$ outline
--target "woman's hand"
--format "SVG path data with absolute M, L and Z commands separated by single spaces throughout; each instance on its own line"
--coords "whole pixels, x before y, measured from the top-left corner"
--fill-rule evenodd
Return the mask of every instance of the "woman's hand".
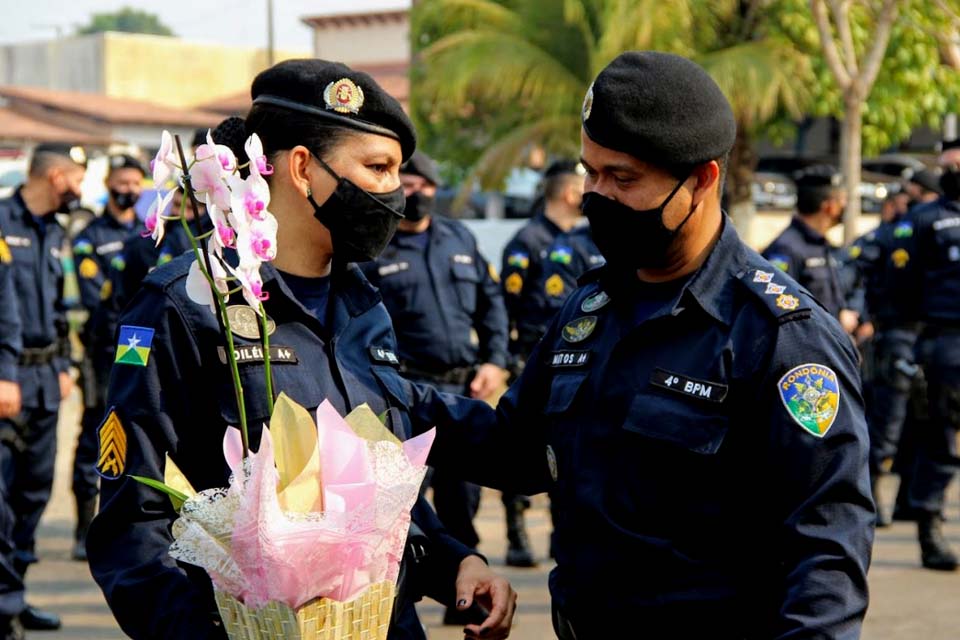
M 516 608 L 517 594 L 506 579 L 495 574 L 479 556 L 468 556 L 461 562 L 456 581 L 457 609 L 462 611 L 468 609 L 475 601 L 490 613 L 481 625 L 471 624 L 464 628 L 465 637 L 469 639 L 498 640 L 508 638 Z

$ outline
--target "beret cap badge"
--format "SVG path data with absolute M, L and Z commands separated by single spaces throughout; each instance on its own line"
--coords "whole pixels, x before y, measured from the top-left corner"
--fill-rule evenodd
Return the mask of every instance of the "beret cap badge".
M 364 95 L 361 88 L 348 78 L 343 78 L 327 85 L 323 95 L 326 106 L 326 108 L 344 114 L 349 113 L 358 114 L 364 102 Z
M 590 117 L 593 105 L 594 99 L 593 85 L 592 82 L 585 95 L 582 108 L 582 118 L 585 122 Z

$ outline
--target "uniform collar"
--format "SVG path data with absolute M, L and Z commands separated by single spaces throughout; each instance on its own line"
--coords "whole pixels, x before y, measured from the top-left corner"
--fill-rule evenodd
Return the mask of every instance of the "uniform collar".
M 826 244 L 827 242 L 826 237 L 807 224 L 799 215 L 792 217 L 790 226 L 800 232 L 807 241 L 819 244 Z
M 534 219 L 546 228 L 550 234 L 554 237 L 564 232 L 559 227 L 547 217 L 545 213 L 545 203 L 537 213 Z
M 333 271 L 331 279 L 331 299 L 335 298 L 342 301 L 351 317 L 359 316 L 374 307 L 382 301 L 378 290 L 369 283 L 360 270 L 355 264 L 350 263 L 343 269 Z M 303 309 L 305 313 L 309 313 L 296 299 L 290 289 L 279 275 L 278 270 L 270 263 L 262 263 L 261 268 L 261 275 L 266 289 L 267 284 L 276 281 L 275 287 L 279 289 L 283 295 Z
M 736 283 L 746 270 L 747 255 L 745 247 L 728 216 L 724 214 L 722 223 L 723 227 L 720 238 L 705 262 L 694 275 L 685 290 L 707 314 L 726 325 L 732 322 L 734 290 Z M 682 293 L 679 301 L 683 301 Z M 674 313 L 678 313 L 675 306 Z

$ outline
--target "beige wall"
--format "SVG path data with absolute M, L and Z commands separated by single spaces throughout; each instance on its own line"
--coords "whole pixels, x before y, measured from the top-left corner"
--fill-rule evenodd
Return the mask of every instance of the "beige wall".
M 265 50 L 186 42 L 179 39 L 154 36 L 109 33 L 105 35 L 104 76 L 104 91 L 111 96 L 146 100 L 174 107 L 192 107 L 222 97 L 248 90 L 255 75 L 267 66 Z M 305 52 L 277 51 L 276 60 L 310 56 Z
M 405 62 L 410 60 L 409 19 L 405 17 L 402 22 L 379 23 L 335 28 L 319 28 L 314 30 L 314 50 L 317 57 L 329 60 L 338 61 L 351 65 L 368 63 Z

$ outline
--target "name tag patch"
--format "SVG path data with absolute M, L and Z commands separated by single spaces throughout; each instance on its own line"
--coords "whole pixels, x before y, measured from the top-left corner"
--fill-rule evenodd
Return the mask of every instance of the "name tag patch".
M 409 269 L 409 263 L 404 261 L 397 263 L 380 266 L 378 269 L 378 273 L 381 277 L 395 274 Z
M 710 402 L 719 403 L 723 402 L 728 392 L 728 386 L 721 383 L 706 381 L 675 373 L 657 367 L 651 377 L 651 383 L 655 386 L 689 397 Z
M 377 362 L 385 363 L 396 366 L 399 366 L 399 359 L 393 350 L 382 347 L 370 347 L 370 354 L 372 359 Z
M 96 253 L 99 255 L 104 255 L 108 253 L 115 252 L 122 250 L 124 245 L 123 241 L 118 240 L 118 241 L 109 242 L 99 246 L 96 249 Z
M 553 352 L 548 356 L 547 361 L 548 366 L 560 368 L 568 368 L 585 366 L 590 362 L 591 351 L 562 350 Z
M 240 345 L 235 347 L 235 356 L 238 364 L 257 362 L 264 362 L 264 352 L 261 345 Z M 290 364 L 298 364 L 299 360 L 295 352 L 292 348 L 284 346 L 278 346 L 271 345 L 270 350 L 270 356 L 271 364 L 275 363 Z M 223 347 L 218 347 L 218 353 L 221 363 L 227 364 L 227 350 Z
M 9 235 L 5 237 L 7 244 L 11 247 L 28 247 L 32 246 L 32 241 L 29 237 L 9 236 Z

